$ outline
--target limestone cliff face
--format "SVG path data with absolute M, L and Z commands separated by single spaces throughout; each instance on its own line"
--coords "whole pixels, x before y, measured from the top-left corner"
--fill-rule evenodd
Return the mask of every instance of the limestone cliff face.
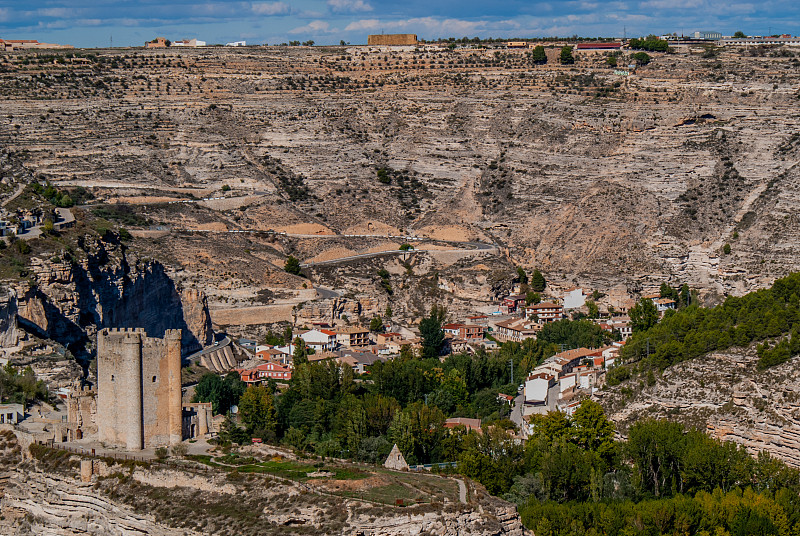
M 19 333 L 17 327 L 17 300 L 16 293 L 11 289 L 0 288 L 0 348 L 6 348 L 16 346 L 19 338 Z
M 155 261 L 146 261 L 135 258 L 120 245 L 87 238 L 81 244 L 87 256 L 77 261 L 33 258 L 29 266 L 36 285 L 18 286 L 18 316 L 23 325 L 37 333 L 66 345 L 77 356 L 85 356 L 96 329 L 106 327 L 143 327 L 150 336 L 162 337 L 166 329 L 182 329 L 184 352 L 194 350 L 212 342 L 213 334 L 205 296 L 197 289 L 182 289 L 168 276 L 163 265 Z
M 332 322 L 345 316 L 350 319 L 357 319 L 362 316 L 370 317 L 375 315 L 379 315 L 382 311 L 378 300 L 370 297 L 361 297 L 358 299 L 350 299 L 342 297 L 338 297 L 325 300 L 304 303 L 302 308 L 297 311 L 297 322 Z
M 670 419 L 704 430 L 716 438 L 732 441 L 744 446 L 753 454 L 765 450 L 794 467 L 800 466 L 800 357 L 761 372 L 756 369 L 757 356 L 751 348 L 711 354 L 675 365 L 666 369 L 653 386 L 637 387 L 629 382 L 599 393 L 599 401 L 624 434 L 629 426 L 641 419 L 649 417 Z M 623 391 L 623 387 L 634 388 L 633 396 Z

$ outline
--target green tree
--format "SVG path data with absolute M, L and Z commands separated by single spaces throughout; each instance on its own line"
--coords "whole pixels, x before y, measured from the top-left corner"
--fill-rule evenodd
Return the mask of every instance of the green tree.
M 677 289 L 672 288 L 667 282 L 663 282 L 660 287 L 659 294 L 661 298 L 668 298 L 673 300 L 678 301 L 679 298 Z
M 656 307 L 652 300 L 647 298 L 642 298 L 635 306 L 630 309 L 629 314 L 631 321 L 631 326 L 635 332 L 645 331 L 658 324 L 659 315 Z
M 547 63 L 547 58 L 545 50 L 543 46 L 537 45 L 533 50 L 531 60 L 536 64 L 543 64 Z
M 577 444 L 585 449 L 593 451 L 609 462 L 615 450 L 614 433 L 614 425 L 606 416 L 601 406 L 596 402 L 586 398 L 575 411 L 571 419 L 574 430 L 574 436 Z
M 649 64 L 652 58 L 645 52 L 638 52 L 633 54 L 633 58 L 637 64 L 643 66 Z
M 618 61 L 616 56 L 611 55 L 606 58 L 606 64 L 610 67 L 614 67 L 614 68 L 618 66 Z
M 301 273 L 300 261 L 296 258 L 291 255 L 287 257 L 284 268 L 286 272 L 295 275 L 300 275 Z
M 297 337 L 294 341 L 293 363 L 294 367 L 297 367 L 308 363 L 308 358 L 309 352 L 304 340 L 299 337 Z
M 381 316 L 374 316 L 370 321 L 369 330 L 376 333 L 384 331 L 384 327 Z
M 237 404 L 246 387 L 240 376 L 237 372 L 230 372 L 224 379 L 213 373 L 208 373 L 202 376 L 195 389 L 193 400 L 195 402 L 211 402 L 213 412 L 217 414 L 224 414 L 228 412 L 232 406 Z
M 572 53 L 573 48 L 570 46 L 565 46 L 561 48 L 559 59 L 561 63 L 566 65 L 575 63 L 574 57 Z
M 241 420 L 249 434 L 259 436 L 266 441 L 270 441 L 274 439 L 276 430 L 277 422 L 273 396 L 265 386 L 261 385 L 257 386 L 249 386 L 240 398 L 238 406 Z
M 526 300 L 526 305 L 537 304 L 541 302 L 541 296 L 539 293 L 532 291 L 528 291 L 526 294 L 525 302 Z
M 747 36 L 744 32 L 740 31 L 736 31 L 733 36 L 735 38 L 747 38 Z
M 419 325 L 419 329 L 422 340 L 422 358 L 438 358 L 441 353 L 444 343 L 445 337 L 442 329 L 447 313 L 446 308 L 435 305 L 431 309 L 429 316 L 422 319 Z
M 730 255 L 731 251 L 731 247 L 729 243 L 726 243 L 723 247 L 723 254 L 728 255 Z
M 681 466 L 685 446 L 683 425 L 677 423 L 647 419 L 636 423 L 629 428 L 628 441 L 625 447 L 626 453 L 634 464 L 642 491 L 651 493 L 657 497 L 666 496 L 682 491 Z
M 528 277 L 525 271 L 522 267 L 518 266 L 516 269 L 517 273 L 517 277 L 521 285 L 526 285 L 528 282 Z
M 546 287 L 546 281 L 544 277 L 541 272 L 537 268 L 533 273 L 530 280 L 530 286 L 533 291 L 538 292 L 543 292 Z
M 691 304 L 691 293 L 690 289 L 688 285 L 684 283 L 681 287 L 678 298 L 678 306 L 681 308 L 686 307 Z
M 595 319 L 599 318 L 599 309 L 596 303 L 589 299 L 586 303 L 588 310 L 588 317 L 591 319 Z

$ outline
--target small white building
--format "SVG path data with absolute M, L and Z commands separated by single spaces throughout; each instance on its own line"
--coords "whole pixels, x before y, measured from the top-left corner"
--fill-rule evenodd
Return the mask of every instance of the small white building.
M 22 404 L 10 403 L 0 404 L 0 424 L 15 424 L 24 419 L 24 407 Z
M 246 42 L 244 41 L 238 41 L 234 42 L 226 43 L 225 47 L 226 46 L 231 47 L 244 47 L 246 46 Z
M 335 349 L 337 345 L 337 336 L 335 332 L 323 329 L 313 329 L 301 334 L 300 338 L 305 342 L 308 347 L 312 348 L 316 351 L 331 351 Z
M 206 42 L 194 38 L 192 39 L 186 39 L 178 41 L 173 42 L 172 45 L 174 47 L 202 47 L 206 46 Z
M 530 376 L 525 380 L 524 391 L 525 404 L 532 405 L 548 405 L 548 394 L 549 388 L 554 384 L 554 377 L 546 373 L 538 373 Z
M 564 293 L 563 300 L 563 310 L 577 309 L 585 305 L 586 300 L 586 296 L 581 288 L 572 287 L 574 288 L 567 289 Z

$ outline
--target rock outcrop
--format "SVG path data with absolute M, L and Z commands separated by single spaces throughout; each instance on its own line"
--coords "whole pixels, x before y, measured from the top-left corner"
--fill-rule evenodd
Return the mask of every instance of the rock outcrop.
M 19 333 L 17 323 L 17 300 L 16 293 L 10 289 L 0 287 L 0 348 L 8 348 L 16 346 L 19 340 Z
M 149 336 L 162 337 L 166 329 L 182 329 L 184 334 L 183 346 L 184 352 L 193 351 L 212 342 L 213 334 L 205 296 L 197 289 L 182 289 L 168 276 L 163 265 L 156 261 L 141 260 L 126 252 L 122 245 L 86 237 L 81 243 L 85 254 L 82 258 L 52 259 L 32 258 L 30 268 L 35 285 L 19 284 L 16 290 L 18 297 L 18 318 L 26 328 L 41 336 L 52 339 L 66 346 L 79 358 L 88 355 L 95 330 L 106 327 L 143 327 Z
M 412 534 L 427 534 L 441 536 L 530 536 L 511 504 L 489 496 L 478 486 L 471 490 L 469 503 L 450 502 L 419 505 L 400 508 L 336 495 L 323 487 L 255 474 L 244 478 L 240 475 L 189 463 L 166 466 L 154 464 L 150 467 L 125 463 L 110 465 L 103 461 L 79 457 L 35 445 L 39 455 L 28 456 L 30 442 L 4 429 L 0 434 L 0 452 L 4 463 L 0 481 L 0 534 L 15 536 L 25 534 L 119 536 L 165 536 L 179 533 L 189 536 L 204 534 L 237 535 L 283 533 L 284 527 L 291 527 L 290 534 L 305 535 L 328 534 L 332 535 L 397 536 Z
M 707 432 L 718 439 L 733 441 L 746 447 L 753 454 L 764 450 L 795 467 L 800 466 L 800 357 L 761 372 L 756 369 L 757 357 L 752 349 L 715 353 L 669 367 L 650 387 L 623 384 L 600 394 L 599 400 L 623 434 L 637 420 L 649 417 L 675 420 Z

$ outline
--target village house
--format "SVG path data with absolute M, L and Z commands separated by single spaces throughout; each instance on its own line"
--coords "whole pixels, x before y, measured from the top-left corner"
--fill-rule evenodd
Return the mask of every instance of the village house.
M 307 346 L 319 352 L 333 350 L 337 347 L 337 334 L 333 331 L 325 329 L 311 329 L 300 334 L 300 338 L 305 342 Z
M 524 305 L 526 300 L 526 296 L 521 294 L 506 296 L 502 301 L 501 306 L 507 310 L 508 314 L 515 313 L 520 307 Z
M 386 344 L 393 341 L 397 341 L 402 339 L 402 335 L 400 333 L 392 332 L 386 333 L 380 333 L 376 335 L 376 340 L 377 344 Z
M 202 47 L 206 46 L 206 41 L 201 41 L 195 38 L 191 39 L 186 39 L 178 41 L 173 42 L 171 46 L 180 47 Z
M 11 403 L 0 404 L 0 424 L 17 424 L 24 419 L 25 410 L 23 404 Z
M 256 353 L 256 357 L 266 361 L 275 361 L 279 362 L 283 361 L 283 357 L 287 354 L 276 348 L 267 346 L 265 347 L 259 347 Z
M 525 307 L 524 312 L 526 318 L 536 317 L 539 323 L 546 323 L 558 321 L 564 318 L 564 310 L 563 306 L 550 302 L 543 302 L 538 304 L 532 304 Z
M 320 362 L 328 360 L 334 360 L 338 363 L 351 367 L 355 373 L 364 374 L 368 372 L 366 368 L 378 361 L 386 361 L 386 357 L 377 355 L 369 352 L 357 352 L 346 350 L 338 350 L 324 352 L 312 355 L 308 357 L 309 362 Z
M 445 333 L 466 341 L 481 339 L 484 337 L 484 327 L 477 325 L 468 325 L 460 323 L 452 323 L 450 324 L 445 324 L 442 328 Z
M 487 315 L 479 314 L 480 315 L 475 315 L 467 317 L 467 321 L 472 324 L 480 326 L 484 328 L 488 326 L 488 322 L 489 318 Z
M 581 288 L 573 287 L 564 291 L 563 300 L 563 309 L 568 310 L 573 309 L 577 309 L 584 306 L 586 302 L 586 296 Z
M 570 372 L 585 360 L 594 357 L 601 356 L 601 350 L 595 350 L 584 348 L 578 348 L 564 351 L 554 355 L 545 361 L 558 363 L 561 367 L 562 375 Z
M 513 396 L 501 393 L 498 393 L 497 398 L 499 402 L 504 403 L 511 405 L 513 404 L 514 398 Z
M 354 327 L 339 328 L 335 330 L 337 343 L 345 348 L 354 348 L 368 346 L 371 342 L 369 338 L 369 330 L 359 327 L 352 326 Z
M 654 302 L 659 313 L 663 313 L 662 314 L 668 310 L 676 309 L 677 305 L 675 301 L 669 298 L 661 298 L 654 301 Z
M 237 369 L 241 377 L 242 381 L 249 385 L 254 384 L 259 384 L 267 381 L 270 379 L 285 381 L 291 380 L 292 372 L 289 368 L 278 363 L 272 362 L 268 362 L 251 369 Z
M 510 341 L 517 342 L 521 342 L 526 339 L 535 338 L 537 332 L 541 330 L 541 326 L 535 322 L 524 318 L 521 319 L 514 318 L 499 322 L 496 325 L 497 330 L 495 336 L 496 339 L 502 342 L 506 342 Z
M 158 37 L 151 41 L 145 43 L 145 47 L 149 49 L 156 48 L 167 48 L 168 44 L 166 38 L 162 37 Z
M 481 419 L 473 418 L 467 418 L 459 417 L 457 418 L 450 418 L 445 421 L 444 427 L 451 430 L 460 427 L 464 427 L 467 432 L 474 431 L 482 435 L 481 423 Z
M 547 406 L 549 401 L 549 392 L 550 388 L 555 386 L 555 377 L 551 374 L 544 372 L 538 372 L 527 377 L 525 381 L 523 390 L 524 398 L 524 404 L 528 406 Z

